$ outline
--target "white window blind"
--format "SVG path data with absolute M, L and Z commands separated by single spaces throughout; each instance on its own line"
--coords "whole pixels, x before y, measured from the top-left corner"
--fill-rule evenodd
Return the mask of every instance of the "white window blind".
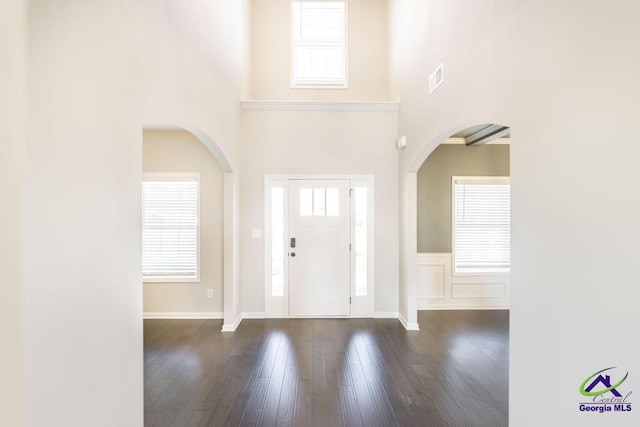
M 454 192 L 454 248 L 455 268 L 457 272 L 509 271 L 510 266 L 510 185 L 508 177 L 483 178 L 471 177 L 453 177 Z
M 346 5 L 344 0 L 324 1 L 309 1 L 293 1 L 292 8 L 292 77 L 294 86 L 306 86 L 325 85 L 342 86 L 346 85 Z
M 195 281 L 199 279 L 199 178 L 197 174 L 188 174 L 156 175 L 150 174 L 144 176 L 142 192 L 143 196 L 142 250 L 143 258 L 142 266 L 144 281 Z

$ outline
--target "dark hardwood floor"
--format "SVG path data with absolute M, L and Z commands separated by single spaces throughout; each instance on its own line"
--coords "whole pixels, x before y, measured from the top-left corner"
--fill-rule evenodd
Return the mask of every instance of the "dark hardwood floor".
M 509 311 L 432 311 L 419 313 L 421 332 L 407 332 L 396 319 L 290 319 L 244 320 L 236 332 L 222 334 L 220 320 L 144 320 L 145 390 L 145 426 L 431 426 L 506 426 L 508 421 L 508 341 Z

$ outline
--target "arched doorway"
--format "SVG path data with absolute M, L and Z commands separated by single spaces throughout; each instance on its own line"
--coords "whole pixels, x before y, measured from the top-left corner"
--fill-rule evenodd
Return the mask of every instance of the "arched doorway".
M 418 239 L 418 172 L 429 156 L 444 142 L 466 146 L 477 146 L 501 139 L 510 141 L 510 130 L 508 126 L 489 123 L 482 124 L 462 125 L 448 129 L 429 142 L 414 158 L 409 165 L 408 172 L 401 177 L 401 202 L 403 206 L 403 214 L 401 218 L 401 282 L 405 285 L 401 288 L 400 303 L 401 321 L 408 330 L 419 330 L 417 314 L 418 308 L 418 296 L 421 291 L 418 287 L 418 264 L 419 260 Z M 453 295 L 451 289 L 440 288 L 440 296 L 444 297 L 448 296 L 450 303 Z M 501 301 L 508 300 L 508 285 Z M 499 291 L 499 285 L 493 289 L 484 289 L 489 293 Z M 442 267 L 442 278 L 447 276 L 446 267 Z M 465 294 L 458 292 L 457 297 Z
M 237 239 L 236 227 L 237 207 L 235 194 L 237 190 L 236 178 L 228 158 L 217 143 L 202 130 L 190 124 L 170 122 L 150 122 L 143 125 L 143 130 L 151 132 L 158 131 L 173 131 L 183 132 L 200 142 L 213 157 L 221 172 L 220 193 L 222 202 L 221 225 L 219 232 L 222 237 L 222 244 L 220 262 L 222 269 L 222 289 L 221 296 L 223 300 L 221 312 L 197 312 L 192 316 L 199 317 L 223 317 L 222 331 L 234 331 L 240 321 L 239 292 L 236 263 Z M 207 289 L 207 294 L 203 293 L 202 298 L 208 298 L 210 294 Z

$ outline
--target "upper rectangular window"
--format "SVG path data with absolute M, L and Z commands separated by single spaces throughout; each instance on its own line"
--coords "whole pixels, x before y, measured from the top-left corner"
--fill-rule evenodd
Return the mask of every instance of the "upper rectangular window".
M 509 177 L 453 177 L 453 228 L 454 268 L 456 273 L 495 272 L 508 272 L 510 268 L 510 184 Z
M 148 282 L 199 282 L 199 174 L 145 174 L 143 178 L 142 193 L 142 259 L 143 281 Z
M 347 83 L 346 74 L 346 0 L 333 0 L 317 1 L 313 0 L 297 1 L 293 0 L 292 8 L 292 87 L 314 86 L 327 87 L 346 87 Z

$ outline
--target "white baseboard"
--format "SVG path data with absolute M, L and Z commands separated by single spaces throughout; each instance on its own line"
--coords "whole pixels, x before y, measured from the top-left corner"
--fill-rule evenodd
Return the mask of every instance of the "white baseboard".
M 223 319 L 223 312 L 143 312 L 143 319 Z
M 240 315 L 236 321 L 232 324 L 223 324 L 221 331 L 222 332 L 234 332 L 238 327 L 243 319 L 242 315 Z
M 398 314 L 398 318 L 401 323 L 407 331 L 420 331 L 419 326 L 417 322 L 413 323 L 409 323 L 402 315 L 403 314 Z
M 376 318 L 386 318 L 397 319 L 399 316 L 398 312 L 375 312 L 373 317 Z
M 418 304 L 418 310 L 426 311 L 433 310 L 507 310 L 511 307 L 508 302 L 486 302 L 482 301 L 460 302 L 451 301 L 451 302 L 433 301 L 435 302 L 423 302 Z
M 264 319 L 265 317 L 265 313 L 263 312 L 243 312 L 242 314 L 242 318 L 245 319 Z

